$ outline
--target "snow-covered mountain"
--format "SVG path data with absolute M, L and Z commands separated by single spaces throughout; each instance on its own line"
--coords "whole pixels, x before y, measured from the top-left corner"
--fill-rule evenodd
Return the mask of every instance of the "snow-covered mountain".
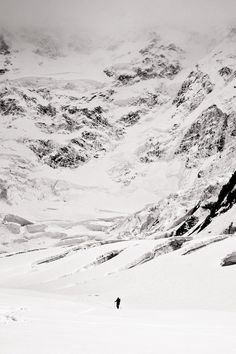
M 153 340 L 158 335 L 158 343 L 162 353 L 235 353 L 235 314 L 231 312 L 236 310 L 235 292 L 236 210 L 236 29 L 232 27 L 208 36 L 176 30 L 157 28 L 139 33 L 130 33 L 124 38 L 89 38 L 83 35 L 69 35 L 59 31 L 33 30 L 1 31 L 0 40 L 0 311 L 0 324 L 6 332 L 0 342 L 6 354 L 31 352 L 35 350 L 35 342 L 45 327 L 47 332 L 37 353 L 48 352 L 55 354 L 84 352 L 93 353 L 157 353 Z M 114 317 L 111 305 L 119 294 L 124 312 Z M 111 334 L 95 348 L 90 340 L 98 334 L 104 340 L 104 333 Z M 14 338 L 27 338 L 26 345 L 10 340 L 14 331 Z M 123 341 L 116 338 L 117 331 L 122 334 Z M 212 344 L 208 335 L 215 335 Z M 77 340 L 77 327 L 81 336 Z M 195 310 L 202 311 L 197 316 Z
M 0 40 L 0 99 L 1 129 L 0 133 L 1 153 L 0 157 L 1 253 L 12 252 L 21 252 L 53 246 L 66 248 L 65 255 L 71 247 L 83 248 L 132 239 L 163 240 L 164 244 L 152 250 L 151 255 L 144 253 L 137 264 L 145 262 L 160 254 L 179 249 L 187 242 L 190 249 L 195 243 L 195 237 L 203 237 L 203 245 L 223 239 L 230 227 L 229 236 L 234 229 L 236 146 L 236 60 L 236 32 L 233 27 L 219 34 L 203 38 L 198 34 L 157 28 L 148 32 L 130 34 L 125 38 L 93 40 L 77 35 L 69 36 L 59 31 L 31 30 L 19 30 L 16 34 L 2 29 Z M 114 257 L 114 253 L 101 255 L 102 262 Z M 217 223 L 218 217 L 225 222 Z
M 0 106 L 2 119 L 1 126 L 1 201 L 4 209 L 33 219 L 58 218 L 77 220 L 81 218 L 105 216 L 136 212 L 147 204 L 156 203 L 150 208 L 158 208 L 157 203 L 170 206 L 165 208 L 165 223 L 169 225 L 190 210 L 198 201 L 216 197 L 221 186 L 229 179 L 235 168 L 235 57 L 235 32 L 233 28 L 216 40 L 212 38 L 203 40 L 196 34 L 188 34 L 159 30 L 137 35 L 128 36 L 126 40 L 103 41 L 95 44 L 78 36 L 69 37 L 56 32 L 30 31 L 23 30 L 14 35 L 2 30 L 1 41 L 1 93 Z M 176 215 L 171 211 L 173 203 L 177 206 Z

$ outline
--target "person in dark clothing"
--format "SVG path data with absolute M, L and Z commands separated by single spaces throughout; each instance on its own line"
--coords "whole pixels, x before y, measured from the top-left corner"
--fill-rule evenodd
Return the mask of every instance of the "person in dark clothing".
M 119 309 L 121 300 L 119 297 L 115 300 L 116 306 L 116 308 Z

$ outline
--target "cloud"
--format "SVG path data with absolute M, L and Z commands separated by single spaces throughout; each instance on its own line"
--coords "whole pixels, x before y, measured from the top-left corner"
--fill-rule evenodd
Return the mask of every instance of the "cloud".
M 235 19 L 236 9 L 236 0 L 128 0 L 24 0 L 0 0 L 0 17 L 1 23 L 11 25 L 30 25 L 35 24 L 39 26 L 48 25 L 79 29 L 82 28 L 96 32 L 107 33 L 124 29 L 135 28 L 140 28 L 151 25 L 157 25 L 162 24 L 176 26 L 184 26 L 195 29 L 206 31 L 212 26 L 221 25 Z

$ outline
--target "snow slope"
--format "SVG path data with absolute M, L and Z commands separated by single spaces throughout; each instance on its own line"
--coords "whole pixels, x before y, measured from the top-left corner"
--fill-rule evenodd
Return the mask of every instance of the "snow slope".
M 188 241 L 178 250 L 161 253 L 154 258 L 150 257 L 154 249 L 162 248 L 169 240 L 153 240 L 125 241 L 102 246 L 79 250 L 75 248 L 52 248 L 11 256 L 3 255 L 0 259 L 1 268 L 0 280 L 0 323 L 1 331 L 0 344 L 4 354 L 16 353 L 71 353 L 121 353 L 156 353 L 157 349 L 163 353 L 221 353 L 225 351 L 233 354 L 235 350 L 236 309 L 235 292 L 235 267 L 221 267 L 221 260 L 236 247 L 235 235 L 220 237 L 212 234 L 216 225 L 192 240 Z M 118 294 L 122 299 L 120 311 L 114 308 L 114 300 Z M 109 259 L 103 257 L 116 251 L 117 255 Z M 208 241 L 208 245 L 200 248 Z M 56 257 L 61 254 L 62 258 Z
M 218 223 L 222 226 L 227 225 L 230 218 L 235 222 L 235 208 L 221 216 L 220 221 L 216 220 L 203 231 L 193 237 L 186 238 L 182 236 L 176 239 L 183 240 L 182 246 L 173 244 L 173 238 L 154 240 L 139 240 L 114 242 L 102 245 L 95 244 L 91 247 L 65 246 L 60 246 L 14 254 L 2 254 L 0 261 L 1 267 L 0 286 L 7 288 L 25 288 L 35 290 L 62 293 L 85 302 L 109 304 L 117 294 L 124 298 L 127 307 L 152 307 L 160 309 L 185 309 L 220 310 L 228 311 L 236 309 L 234 275 L 235 277 L 235 266 L 221 267 L 222 260 L 236 248 L 235 234 L 216 234 Z
M 90 248 L 66 247 L 55 247 L 16 254 L 3 254 L 0 259 L 0 323 L 1 331 L 0 344 L 4 354 L 16 353 L 70 353 L 121 353 L 156 353 L 157 348 L 162 353 L 221 353 L 225 351 L 233 354 L 235 350 L 236 309 L 235 292 L 235 266 L 221 267 L 222 259 L 236 247 L 236 237 L 232 234 L 216 235 L 217 224 L 226 224 L 235 214 L 235 209 L 222 215 L 196 237 L 187 240 L 180 249 L 174 250 L 170 247 L 170 239 L 123 241 Z M 114 300 L 118 294 L 121 298 L 121 310 L 114 309 Z
M 11 293 L 5 289 L 1 294 L 1 311 L 0 315 L 1 323 L 1 347 L 5 354 L 19 353 L 24 354 L 33 352 L 38 353 L 54 353 L 58 354 L 69 353 L 116 353 L 142 353 L 147 352 L 151 354 L 160 351 L 164 354 L 181 353 L 221 353 L 225 351 L 233 354 L 235 346 L 235 314 L 225 314 L 221 312 L 210 313 L 202 311 L 197 312 L 169 312 L 142 310 L 123 309 L 117 312 L 110 306 L 93 306 L 78 304 L 59 297 L 46 297 L 41 294 L 18 291 Z

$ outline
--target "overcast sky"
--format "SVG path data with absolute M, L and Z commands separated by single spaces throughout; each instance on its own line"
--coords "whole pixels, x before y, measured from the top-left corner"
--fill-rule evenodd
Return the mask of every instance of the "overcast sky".
M 115 0 L 11 0 L 0 0 L 0 19 L 2 24 L 32 24 L 43 25 L 46 23 L 53 25 L 61 25 L 67 27 L 81 28 L 81 27 L 103 33 L 129 28 L 141 28 L 148 25 L 156 25 L 163 24 L 175 26 L 183 26 L 204 31 L 208 31 L 211 26 L 219 25 L 220 26 L 233 21 L 236 17 L 236 0 Z

